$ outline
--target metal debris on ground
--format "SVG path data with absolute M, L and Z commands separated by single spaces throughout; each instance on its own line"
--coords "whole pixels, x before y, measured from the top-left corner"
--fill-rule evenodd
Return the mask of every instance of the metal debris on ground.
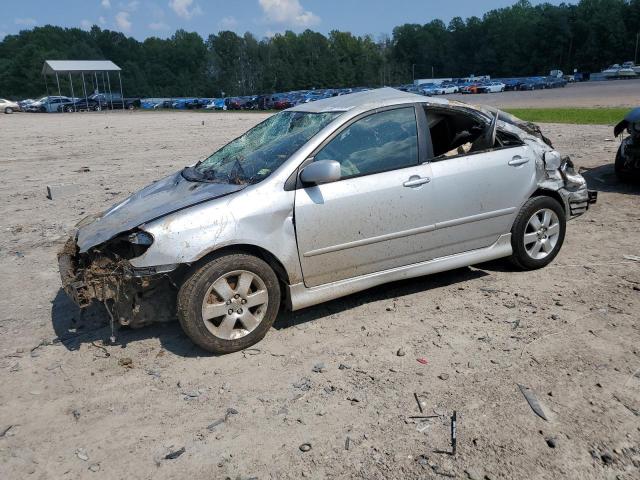
M 349 450 L 350 448 L 350 437 L 347 436 L 345 440 L 345 450 Z
M 547 417 L 537 399 L 531 389 L 527 387 L 520 384 L 517 384 L 521 392 L 527 401 L 534 412 L 538 416 L 546 421 L 548 421 Z
M 300 445 L 299 448 L 302 452 L 307 452 L 311 450 L 312 448 L 311 444 L 309 443 L 304 443 Z
M 104 346 L 99 345 L 94 341 L 90 344 L 94 347 L 100 349 L 103 353 L 103 355 L 96 355 L 96 353 L 94 353 L 94 357 L 105 358 L 111 357 L 110 356 L 110 354 Z
M 423 408 L 420 400 L 418 394 L 414 392 L 414 397 L 418 405 L 418 406 L 420 413 L 423 413 Z
M 186 451 L 185 447 L 183 447 L 178 450 L 169 453 L 163 457 L 167 460 L 172 460 L 177 458 L 182 455 Z
M 640 262 L 640 256 L 632 255 L 623 255 L 623 257 L 624 259 L 633 261 Z

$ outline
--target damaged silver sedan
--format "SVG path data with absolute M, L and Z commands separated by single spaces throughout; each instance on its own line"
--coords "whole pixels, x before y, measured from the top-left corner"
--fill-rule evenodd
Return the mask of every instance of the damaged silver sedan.
M 104 304 L 113 322 L 134 327 L 178 318 L 185 332 L 197 345 L 212 352 L 225 353 L 243 349 L 259 341 L 270 329 L 282 305 L 293 311 L 389 282 L 507 257 L 520 269 L 544 268 L 558 253 L 565 237 L 566 220 L 584 213 L 596 199 L 567 157 L 562 158 L 536 126 L 495 110 L 420 96 L 385 88 L 300 105 L 272 116 L 205 159 L 151 185 L 99 215 L 85 218 L 58 256 L 64 290 L 83 308 L 96 300 Z

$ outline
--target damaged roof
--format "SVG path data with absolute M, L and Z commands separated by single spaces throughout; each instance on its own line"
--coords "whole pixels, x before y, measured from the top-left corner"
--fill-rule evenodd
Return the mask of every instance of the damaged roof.
M 444 105 L 449 104 L 447 100 L 432 98 L 427 99 L 423 96 L 387 87 L 377 89 L 349 94 L 297 105 L 288 110 L 315 113 L 338 111 L 347 111 L 357 107 L 367 106 L 371 108 L 383 107 L 385 106 L 404 103 L 427 102 L 434 104 L 440 104 Z

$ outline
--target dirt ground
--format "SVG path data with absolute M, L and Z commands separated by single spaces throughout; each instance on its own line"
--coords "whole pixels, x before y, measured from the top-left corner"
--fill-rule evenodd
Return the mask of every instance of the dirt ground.
M 584 216 L 569 223 L 565 245 L 552 266 L 524 274 L 497 262 L 388 285 L 292 314 L 284 313 L 256 349 L 224 356 L 211 356 L 193 346 L 176 323 L 118 332 L 116 345 L 110 345 L 105 313 L 96 307 L 79 323 L 79 313 L 61 291 L 55 256 L 69 229 L 86 213 L 102 210 L 141 187 L 205 155 L 265 117 L 260 113 L 114 113 L 47 115 L 0 115 L 0 285 L 0 479 L 80 479 L 347 478 L 640 479 L 640 262 L 630 256 L 640 256 L 640 188 L 617 183 L 611 165 L 617 146 L 609 126 L 542 125 L 545 133 L 586 172 L 590 186 L 600 192 L 598 203 Z M 535 415 L 517 385 L 529 386 L 546 413 L 548 422 Z M 435 453 L 450 450 L 449 415 L 457 411 L 457 454 Z M 46 199 L 46 185 L 67 185 L 50 200 Z M 409 418 L 421 414 L 414 394 L 418 394 L 424 415 L 442 415 L 422 421 Z

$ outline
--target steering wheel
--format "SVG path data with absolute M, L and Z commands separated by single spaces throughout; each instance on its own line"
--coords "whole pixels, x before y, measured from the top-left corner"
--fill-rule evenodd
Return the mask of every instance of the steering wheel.
M 495 144 L 497 133 L 497 127 L 498 113 L 496 112 L 490 123 L 482 134 L 474 141 L 471 149 L 469 151 L 474 152 L 485 150 L 492 148 Z

